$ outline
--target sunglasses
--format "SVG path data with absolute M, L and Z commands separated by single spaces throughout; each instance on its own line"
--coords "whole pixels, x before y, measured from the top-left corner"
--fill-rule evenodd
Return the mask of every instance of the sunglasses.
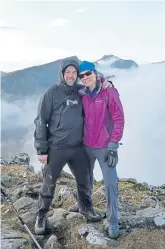
M 82 79 L 85 77 L 83 76 L 90 76 L 92 73 L 92 71 L 88 71 L 82 74 L 79 74 L 79 78 Z

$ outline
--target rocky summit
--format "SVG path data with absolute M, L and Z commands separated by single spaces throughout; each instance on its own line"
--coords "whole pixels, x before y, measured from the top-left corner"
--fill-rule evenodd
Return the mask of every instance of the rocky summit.
M 119 179 L 119 223 L 121 236 L 116 240 L 110 239 L 107 234 L 107 221 L 105 217 L 101 222 L 93 223 L 89 222 L 82 214 L 78 213 L 68 212 L 69 208 L 76 202 L 76 185 L 74 177 L 63 170 L 57 182 L 56 192 L 48 215 L 47 228 L 47 234 L 44 236 L 35 236 L 35 237 L 43 249 L 99 249 L 105 248 L 130 249 L 165 249 L 165 185 L 159 186 L 150 186 L 146 183 L 139 183 L 134 179 Z M 36 217 L 38 193 L 42 183 L 42 172 L 35 173 L 33 168 L 29 163 L 31 158 L 25 153 L 15 155 L 10 161 L 6 161 L 1 157 L 1 186 L 12 200 L 16 209 L 33 234 L 34 234 L 34 225 Z M 20 222 L 12 208 L 6 201 L 2 194 L 1 197 L 1 249 L 31 249 L 35 248 L 33 243 L 28 234 Z M 93 199 L 96 210 L 106 214 L 106 203 L 104 186 L 102 181 L 98 182 L 95 181 L 94 188 Z

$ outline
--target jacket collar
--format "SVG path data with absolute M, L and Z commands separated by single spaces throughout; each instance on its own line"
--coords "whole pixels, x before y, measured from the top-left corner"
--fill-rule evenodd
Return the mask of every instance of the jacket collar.
M 87 87 L 85 87 L 83 88 L 78 91 L 80 95 L 90 95 L 89 92 L 89 88 Z M 102 85 L 100 81 L 101 80 L 97 80 L 97 89 L 96 96 L 102 89 Z

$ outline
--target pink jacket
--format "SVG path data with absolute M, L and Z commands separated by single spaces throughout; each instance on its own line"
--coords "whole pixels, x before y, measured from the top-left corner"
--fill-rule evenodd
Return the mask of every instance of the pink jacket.
M 83 95 L 82 99 L 84 110 L 85 115 L 84 124 L 84 144 L 92 148 L 102 148 L 107 147 L 109 142 L 119 142 L 123 136 L 124 122 L 124 117 L 123 108 L 120 100 L 118 91 L 114 87 L 103 89 L 101 88 L 101 84 L 99 84 L 99 88 L 95 96 L 92 98 L 88 95 L 86 89 L 79 91 Z

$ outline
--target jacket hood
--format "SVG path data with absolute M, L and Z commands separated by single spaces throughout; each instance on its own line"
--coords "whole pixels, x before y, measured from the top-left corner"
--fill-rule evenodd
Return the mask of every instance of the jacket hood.
M 71 59 L 67 58 L 67 59 L 62 60 L 60 70 L 60 80 L 63 81 L 64 81 L 63 74 L 66 68 L 71 65 L 75 67 L 77 71 L 78 74 L 79 72 L 79 64 L 77 60 L 73 59 Z
M 79 64 L 77 60 L 69 58 L 66 59 L 62 60 L 61 65 L 61 71 L 65 70 L 64 69 L 70 65 L 76 66 L 75 67 L 79 73 Z
M 59 80 L 58 84 L 59 83 L 63 87 L 65 91 L 70 92 L 72 92 L 75 88 L 75 84 L 77 84 L 78 78 L 78 76 L 73 86 L 71 86 L 67 85 L 67 84 L 64 79 L 63 75 L 64 71 L 68 66 L 72 65 L 76 68 L 77 72 L 78 75 L 79 71 L 79 64 L 77 60 L 69 58 L 67 58 L 61 61 L 60 71 Z

